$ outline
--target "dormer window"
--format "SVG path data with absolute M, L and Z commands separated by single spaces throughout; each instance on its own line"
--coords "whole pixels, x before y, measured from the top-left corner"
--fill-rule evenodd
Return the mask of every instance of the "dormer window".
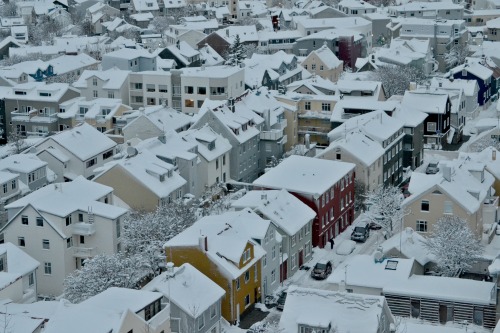
M 243 263 L 244 263 L 251 259 L 251 253 L 250 249 L 248 249 L 243 253 L 242 260 L 243 258 Z
M 160 177 L 159 178 L 160 182 L 164 182 L 165 180 L 165 175 L 163 174 L 158 176 Z
M 79 110 L 79 114 L 83 116 L 84 115 L 88 112 L 88 108 L 86 107 L 80 107 Z
M 106 109 L 102 109 L 101 112 L 102 115 L 106 116 L 110 114 L 111 113 L 111 109 L 107 108 Z
M 215 141 L 211 141 L 213 142 L 208 143 L 208 149 L 211 151 L 215 149 Z
M 242 130 L 245 131 L 247 130 L 247 124 L 243 124 L 242 126 Z
M 39 92 L 39 96 L 44 97 L 50 97 L 51 95 L 51 93 L 47 92 Z
M 15 95 L 26 95 L 27 94 L 26 91 L 21 91 L 17 90 L 13 93 L 15 93 Z

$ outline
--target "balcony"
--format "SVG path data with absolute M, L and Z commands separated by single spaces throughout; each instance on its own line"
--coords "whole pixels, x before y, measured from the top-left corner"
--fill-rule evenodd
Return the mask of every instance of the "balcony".
M 284 130 L 287 126 L 287 120 L 285 119 L 281 119 L 280 121 L 272 126 L 272 129 L 280 130 Z
M 80 235 L 87 236 L 92 235 L 96 232 L 96 228 L 94 223 L 79 222 L 77 223 L 72 224 L 71 230 L 72 234 L 76 235 Z
M 87 258 L 95 256 L 97 253 L 96 248 L 94 247 L 87 247 L 89 248 L 83 247 L 73 247 L 73 251 L 74 251 L 73 255 L 78 258 Z
M 281 130 L 272 130 L 268 131 L 261 131 L 260 135 L 260 139 L 262 140 L 273 141 L 277 141 L 283 137 L 283 131 Z
M 497 212 L 498 208 L 499 198 L 498 196 L 493 196 L 491 197 L 487 197 L 483 202 L 483 223 L 486 224 L 493 224 L 497 223 Z
M 330 128 L 322 127 L 303 126 L 299 126 L 298 129 L 299 133 L 304 134 L 318 134 L 327 135 L 331 130 Z
M 57 122 L 58 118 L 57 113 L 51 113 L 44 110 L 34 109 L 28 112 L 16 111 L 11 112 L 12 121 L 23 122 L 33 122 L 50 123 Z

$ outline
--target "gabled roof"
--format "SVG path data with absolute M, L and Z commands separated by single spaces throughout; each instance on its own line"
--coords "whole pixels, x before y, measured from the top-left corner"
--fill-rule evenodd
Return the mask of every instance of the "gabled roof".
M 333 161 L 293 155 L 283 160 L 278 166 L 271 169 L 253 182 L 254 186 L 259 186 L 264 188 L 281 189 L 285 189 L 291 192 L 307 194 L 319 197 L 329 189 L 349 172 L 354 169 L 355 164 L 338 161 Z
M 261 218 L 249 209 L 245 209 L 239 212 L 227 212 L 221 215 L 206 216 L 197 221 L 191 226 L 165 243 L 164 247 L 198 247 L 200 243 L 200 236 L 207 237 L 207 251 L 205 252 L 209 259 L 217 265 L 223 275 L 227 278 L 233 280 L 241 276 L 247 270 L 265 255 L 264 249 L 256 242 L 252 238 L 257 237 L 263 239 L 269 227 L 270 221 Z M 239 268 L 239 263 L 245 249 L 249 243 L 253 245 L 253 258 L 245 263 L 243 267 Z
M 2 290 L 19 279 L 20 278 L 33 271 L 40 265 L 40 263 L 22 250 L 16 246 L 9 242 L 0 245 L 0 255 L 6 253 L 7 255 L 6 262 L 4 262 L 5 267 L 3 271 L 0 272 L 0 290 Z
M 212 161 L 230 151 L 232 147 L 228 140 L 216 132 L 207 124 L 205 126 L 198 129 L 192 129 L 185 131 L 181 133 L 182 137 L 186 140 L 196 142 L 198 147 L 198 154 L 199 154 L 208 161 Z M 209 148 L 209 144 L 213 142 L 214 144 L 213 148 Z
M 447 112 L 447 108 L 446 108 L 449 97 L 448 93 L 441 92 L 437 92 L 430 90 L 423 89 L 418 91 L 405 91 L 405 93 L 401 103 L 401 108 L 411 111 L 415 110 L 429 114 L 444 114 Z
M 316 214 L 313 210 L 303 203 L 297 198 L 285 190 L 265 190 L 263 191 L 256 190 L 247 192 L 244 196 L 237 200 L 232 202 L 231 206 L 237 209 L 246 208 L 250 208 L 263 214 L 265 218 L 269 219 L 281 229 L 285 231 L 290 236 L 295 235 L 298 231 L 315 218 Z
M 35 145 L 37 147 L 47 141 L 53 141 L 55 142 L 73 154 L 82 161 L 85 161 L 99 154 L 114 148 L 117 144 L 105 135 L 86 123 L 82 123 L 81 125 L 58 133 L 45 139 Z
M 145 286 L 142 290 L 156 291 L 161 293 L 174 304 L 180 308 L 186 313 L 196 318 L 211 306 L 216 304 L 225 295 L 225 291 L 218 285 L 190 264 L 185 263 L 178 267 L 174 268 L 173 274 L 165 272 L 155 278 Z
M 335 54 L 325 45 L 324 45 L 318 49 L 312 51 L 306 58 L 306 60 L 313 54 L 314 54 L 324 63 L 328 70 L 329 69 L 336 68 L 342 64 L 343 62 L 339 60 Z
M 77 81 L 73 83 L 74 88 L 83 89 L 88 88 L 88 79 L 95 77 L 101 80 L 106 81 L 103 85 L 103 89 L 115 90 L 119 89 L 127 82 L 130 71 L 126 70 L 121 70 L 116 68 L 112 68 L 104 71 L 98 70 L 85 70 L 81 75 Z

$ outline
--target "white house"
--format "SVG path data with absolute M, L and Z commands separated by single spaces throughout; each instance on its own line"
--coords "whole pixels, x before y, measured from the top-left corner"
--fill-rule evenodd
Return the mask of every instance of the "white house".
M 57 174 L 57 180 L 61 181 L 65 179 L 72 180 L 79 176 L 83 176 L 89 179 L 94 178 L 94 169 L 103 165 L 112 158 L 115 152 L 116 143 L 110 139 L 105 135 L 87 123 L 82 123 L 81 125 L 54 135 L 43 140 L 35 145 L 33 149 L 41 160 L 46 161 L 51 169 Z
M 100 97 L 109 98 L 120 98 L 124 104 L 129 104 L 129 93 L 128 76 L 130 72 L 129 70 L 123 70 L 115 68 L 113 68 L 106 70 L 85 70 L 81 75 L 77 81 L 73 83 L 73 87 L 74 87 L 80 90 L 80 95 L 87 98 L 88 100 Z
M 115 205 L 115 198 L 112 188 L 89 181 L 81 176 L 70 182 L 56 184 L 44 187 L 6 206 L 9 221 L 0 231 L 3 237 L 4 241 L 14 243 L 28 254 L 41 263 L 43 269 L 37 277 L 39 294 L 56 296 L 62 293 L 63 280 L 68 274 L 81 267 L 84 260 L 100 253 L 115 253 L 121 250 L 120 239 L 123 219 L 128 210 Z
M 31 303 L 37 300 L 37 270 L 40 265 L 38 261 L 34 259 L 12 243 L 8 242 L 0 245 L 0 299 L 9 299 L 17 303 Z

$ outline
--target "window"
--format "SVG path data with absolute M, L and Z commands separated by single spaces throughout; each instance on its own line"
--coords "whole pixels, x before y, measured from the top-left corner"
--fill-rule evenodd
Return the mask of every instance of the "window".
M 52 267 L 50 262 L 45 262 L 44 265 L 44 274 L 49 275 L 51 275 L 52 271 Z
M 205 325 L 204 317 L 203 314 L 199 317 L 198 318 L 198 330 L 201 330 Z
M 185 86 L 185 93 L 188 94 L 193 94 L 194 92 L 194 87 L 192 86 Z
M 322 111 L 331 111 L 331 104 L 329 103 L 322 103 Z
M 210 318 L 214 318 L 215 317 L 217 312 L 217 308 L 215 304 L 211 306 L 210 309 Z
M 185 107 L 194 107 L 194 100 L 190 99 L 185 99 Z
M 78 215 L 78 220 L 79 222 L 83 222 L 83 215 L 84 214 L 80 213 Z
M 445 201 L 444 204 L 444 214 L 453 214 L 453 206 L 451 201 Z
M 293 235 L 291 239 L 291 244 L 293 247 L 296 243 L 296 235 Z
M 295 253 L 293 255 L 292 253 L 291 259 L 292 269 L 294 269 L 297 265 L 297 257 Z
M 105 160 L 109 158 L 113 155 L 113 150 L 108 150 L 110 151 L 105 152 L 102 157 L 103 157 L 103 160 Z
M 414 318 L 419 318 L 420 314 L 420 300 L 411 300 L 411 317 Z
M 258 279 L 258 269 L 257 264 L 254 264 L 254 280 L 257 281 Z
M 239 290 L 240 288 L 240 279 L 238 278 L 236 278 L 236 289 Z
M 98 91 L 97 90 L 93 90 L 93 97 L 96 98 L 98 97 Z
M 416 231 L 419 232 L 427 232 L 427 221 L 421 220 L 417 220 L 416 223 Z
M 50 249 L 50 241 L 46 239 L 43 239 L 42 242 L 42 248 L 45 249 Z
M 428 122 L 427 125 L 427 131 L 430 132 L 436 132 L 436 122 Z
M 155 92 L 156 90 L 156 88 L 154 84 L 146 84 L 146 91 L 149 92 Z
M 28 216 L 23 216 L 21 217 L 22 225 L 28 225 L 29 223 Z
M 121 226 L 119 218 L 116 222 L 116 237 L 119 238 L 120 238 L 121 234 Z
M 80 236 L 80 244 L 85 244 L 85 236 L 81 235 Z
M 66 239 L 67 244 L 67 248 L 69 248 L 73 246 L 73 244 L 72 237 Z
M 16 189 L 17 185 L 16 180 L 12 180 L 11 184 L 11 188 L 13 189 Z
M 41 217 L 37 217 L 36 220 L 36 226 L 41 227 L 43 227 L 44 223 L 43 222 L 43 218 Z
M 166 85 L 159 85 L 159 92 L 162 93 L 167 93 L 168 91 L 168 86 Z
M 271 282 L 274 283 L 276 282 L 276 272 L 274 268 L 271 272 Z
M 94 158 L 86 162 L 86 166 L 87 168 L 91 167 L 96 164 L 97 164 L 97 158 Z
M 108 91 L 108 98 L 113 99 L 114 97 L 114 92 L 112 91 Z
M 4 271 L 4 260 L 2 257 L 0 260 L 0 271 Z
M 30 273 L 29 278 L 29 286 L 33 286 L 34 284 L 34 273 Z
M 250 249 L 248 249 L 244 251 L 243 256 L 243 263 L 244 263 L 251 259 L 251 254 Z
M 315 70 L 316 68 L 316 64 L 311 64 L 311 70 Z
M 306 109 L 304 110 L 311 110 L 311 102 L 305 102 L 304 108 Z
M 8 188 L 7 184 L 3 184 L 3 193 L 7 193 L 8 192 Z
M 198 90 L 198 94 L 201 95 L 206 95 L 207 90 L 206 87 L 198 87 L 197 90 Z
M 245 273 L 245 278 L 244 276 L 245 282 L 245 283 L 249 283 L 248 282 L 250 279 L 250 272 L 247 270 Z
M 93 86 L 97 86 L 97 78 L 93 78 L 92 84 Z
M 72 220 L 71 215 L 69 215 L 65 218 L 66 222 L 66 226 L 70 226 L 68 225 L 72 224 Z
M 425 200 L 422 200 L 421 203 L 421 211 L 427 211 L 428 213 L 429 209 L 429 201 Z
M 245 297 L 245 308 L 247 308 L 250 304 L 250 296 L 248 293 Z
M 18 237 L 18 246 L 23 247 L 25 247 L 26 243 L 25 242 L 25 238 L 23 237 Z
M 273 246 L 272 249 L 272 259 L 275 259 L 276 257 L 276 246 Z

